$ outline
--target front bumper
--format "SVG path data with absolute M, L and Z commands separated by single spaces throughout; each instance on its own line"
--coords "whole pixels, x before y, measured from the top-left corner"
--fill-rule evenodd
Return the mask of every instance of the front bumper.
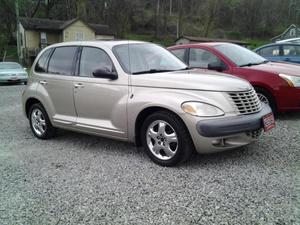
M 215 137 L 226 136 L 235 134 L 239 133 L 243 133 L 255 131 L 263 128 L 263 123 L 262 118 L 272 112 L 271 108 L 268 105 L 264 104 L 260 112 L 254 114 L 238 116 L 222 118 L 210 120 L 203 120 L 198 122 L 196 127 L 198 132 L 201 136 L 208 137 Z
M 262 110 L 258 113 L 247 115 L 240 115 L 227 117 L 206 119 L 189 116 L 185 115 L 183 118 L 188 128 L 196 150 L 199 153 L 210 153 L 224 151 L 232 149 L 241 147 L 249 144 L 257 140 L 261 133 L 263 129 L 263 123 L 262 118 L 272 112 L 270 107 L 267 105 L 262 103 Z
M 13 78 L 4 78 L 0 79 L 0 83 L 3 84 L 18 83 L 26 82 L 28 81 L 28 77 L 19 77 L 15 78 L 11 79 Z

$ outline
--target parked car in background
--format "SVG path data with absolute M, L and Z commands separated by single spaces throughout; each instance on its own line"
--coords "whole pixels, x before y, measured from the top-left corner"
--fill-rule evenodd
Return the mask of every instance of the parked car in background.
M 296 63 L 300 64 L 300 44 L 296 44 L 285 42 L 281 43 L 274 43 L 262 46 L 254 50 L 256 53 L 271 61 L 283 61 L 292 63 Z
M 275 42 L 277 43 L 287 43 L 285 42 L 300 44 L 300 38 L 290 38 L 292 39 L 288 39 L 277 41 Z
M 261 101 L 265 102 L 271 106 L 274 112 L 278 111 L 283 112 L 289 110 L 300 110 L 300 66 L 293 64 L 270 62 L 257 54 L 243 47 L 234 44 L 226 43 L 218 43 L 203 43 L 183 45 L 174 46 L 169 48 L 175 55 L 191 67 L 201 68 L 205 69 L 214 70 L 234 75 L 247 80 L 253 85 Z
M 194 149 L 200 153 L 209 153 L 236 148 L 250 143 L 258 138 L 263 128 L 268 130 L 274 127 L 274 120 L 270 106 L 260 102 L 253 88 L 247 81 L 229 75 L 209 71 L 189 70 L 186 65 L 164 48 L 151 43 L 128 41 L 108 41 L 104 42 L 76 42 L 57 44 L 46 48 L 42 51 L 34 62 L 31 76 L 28 85 L 23 94 L 23 107 L 25 114 L 29 120 L 32 131 L 37 138 L 46 139 L 53 136 L 57 127 L 116 139 L 135 143 L 144 147 L 148 155 L 154 162 L 164 166 L 171 166 L 189 158 Z
M 0 84 L 3 83 L 7 84 L 12 83 L 22 83 L 27 84 L 28 76 L 28 75 L 25 68 L 23 68 L 20 64 L 13 62 L 0 62 Z

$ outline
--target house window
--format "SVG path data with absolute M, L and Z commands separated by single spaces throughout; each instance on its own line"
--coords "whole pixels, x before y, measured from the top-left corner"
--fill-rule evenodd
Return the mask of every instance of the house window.
M 47 45 L 47 36 L 45 32 L 41 32 L 40 35 L 40 40 L 41 44 L 43 44 Z
M 75 40 L 78 41 L 83 41 L 84 39 L 84 33 L 82 32 L 76 32 L 75 35 Z

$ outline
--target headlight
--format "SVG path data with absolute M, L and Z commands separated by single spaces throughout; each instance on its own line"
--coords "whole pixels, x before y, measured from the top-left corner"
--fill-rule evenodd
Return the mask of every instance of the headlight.
M 183 111 L 187 113 L 195 116 L 208 117 L 220 116 L 224 115 L 224 112 L 222 110 L 217 107 L 206 103 L 198 102 L 186 102 L 182 104 L 182 107 Z
M 289 86 L 294 87 L 300 87 L 300 77 L 296 76 L 283 74 L 279 74 L 279 76 L 288 82 Z

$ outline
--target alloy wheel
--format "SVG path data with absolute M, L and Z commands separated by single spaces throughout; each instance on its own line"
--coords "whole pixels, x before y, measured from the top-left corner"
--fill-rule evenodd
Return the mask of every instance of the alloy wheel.
M 168 123 L 162 120 L 157 120 L 153 122 L 152 122 L 148 128 L 146 133 L 147 137 L 147 143 L 148 147 L 154 156 L 161 160 L 168 160 L 172 158 L 176 153 L 178 149 L 178 138 L 176 133 L 173 127 Z
M 31 115 L 31 119 L 32 127 L 34 131 L 38 136 L 43 136 L 46 131 L 46 121 L 44 116 L 41 110 L 37 108 L 35 108 L 34 110 L 33 108 Z

